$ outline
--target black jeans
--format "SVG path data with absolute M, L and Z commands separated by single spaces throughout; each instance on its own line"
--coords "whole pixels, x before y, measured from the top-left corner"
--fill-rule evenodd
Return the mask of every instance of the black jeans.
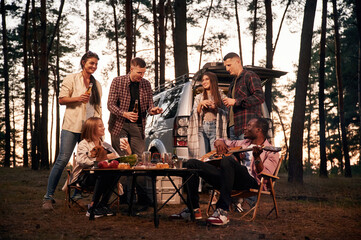
M 111 134 L 111 140 L 112 146 L 117 152 L 121 156 L 127 153 L 120 149 L 120 136 L 127 136 L 133 154 L 137 154 L 139 160 L 140 159 L 145 148 L 145 140 L 142 135 L 142 126 L 135 123 L 124 122 L 123 127 L 118 137 Z M 142 176 L 138 176 L 136 180 L 136 189 L 138 197 L 138 204 L 143 205 L 152 205 L 152 198 L 151 191 L 147 191 L 147 181 L 149 182 L 151 181 L 149 177 Z M 128 177 L 127 182 L 123 182 L 124 189 L 128 200 L 130 199 L 130 188 L 132 180 L 132 177 Z
M 232 157 L 226 157 L 221 160 L 219 169 L 215 166 L 195 159 L 190 159 L 183 165 L 187 168 L 192 169 L 197 169 L 201 170 L 198 175 L 203 178 L 206 182 L 210 184 L 216 189 L 220 191 L 220 197 L 215 207 L 228 211 L 232 200 L 231 197 L 231 192 L 233 189 L 238 190 L 243 190 L 251 188 L 256 188 L 258 185 L 257 181 L 249 174 L 247 168 L 243 166 L 237 161 Z M 199 197 L 198 193 L 199 179 L 198 177 L 193 177 L 189 182 L 189 188 L 188 201 L 192 201 L 191 202 L 194 208 L 199 208 Z
M 94 207 L 104 206 L 108 206 L 107 205 L 111 196 L 113 192 L 113 190 L 119 178 L 117 175 L 111 173 L 103 174 L 93 174 L 85 173 L 85 175 L 82 183 L 79 183 L 83 186 L 88 187 L 94 186 L 94 190 L 93 194 L 92 201 L 98 204 Z

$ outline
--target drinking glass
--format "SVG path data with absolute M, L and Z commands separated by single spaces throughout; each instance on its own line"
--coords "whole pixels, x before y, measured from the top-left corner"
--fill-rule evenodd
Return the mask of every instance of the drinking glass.
M 156 152 L 152 154 L 152 156 L 151 163 L 155 164 L 163 162 L 162 161 L 160 153 Z
M 168 164 L 170 168 L 173 168 L 174 166 L 174 162 L 173 164 L 172 158 L 173 154 L 168 152 L 164 152 L 166 153 L 163 153 L 163 163 L 167 163 Z
M 148 166 L 150 163 L 151 156 L 151 152 L 147 151 L 144 151 L 142 154 L 142 159 L 143 165 Z

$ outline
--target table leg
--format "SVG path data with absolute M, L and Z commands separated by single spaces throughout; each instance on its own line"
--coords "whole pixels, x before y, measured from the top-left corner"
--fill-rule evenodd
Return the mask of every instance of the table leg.
M 157 205 L 157 200 L 156 183 L 156 178 L 158 177 L 154 176 L 151 176 L 152 182 L 153 199 L 153 203 L 154 213 L 153 212 L 154 218 L 154 224 L 156 228 L 159 226 L 159 219 Z
M 130 200 L 129 204 L 128 213 L 129 217 L 131 215 L 133 215 L 133 204 L 135 192 L 136 174 L 135 176 L 135 173 L 132 177 L 131 190 Z

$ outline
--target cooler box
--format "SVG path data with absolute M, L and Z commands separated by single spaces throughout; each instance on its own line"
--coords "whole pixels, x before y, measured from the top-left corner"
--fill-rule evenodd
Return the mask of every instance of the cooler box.
M 158 176 L 156 182 L 157 203 L 164 203 L 175 191 L 175 190 L 172 184 L 168 178 L 169 177 L 163 176 Z M 167 204 L 180 204 L 181 199 L 180 198 L 180 197 L 177 192 L 173 197 L 173 198 L 168 201 Z M 171 177 L 174 182 L 175 185 L 179 188 L 182 184 L 182 178 L 180 177 L 175 176 Z M 146 183 L 147 192 L 151 193 L 152 189 L 151 181 L 148 177 Z M 183 188 L 180 191 L 182 194 L 183 190 L 182 192 Z

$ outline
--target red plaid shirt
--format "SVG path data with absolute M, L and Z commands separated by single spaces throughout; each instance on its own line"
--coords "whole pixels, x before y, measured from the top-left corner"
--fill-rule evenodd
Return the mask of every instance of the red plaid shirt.
M 118 136 L 123 126 L 126 117 L 123 117 L 123 113 L 128 111 L 131 99 L 130 90 L 129 83 L 130 85 L 130 75 L 129 74 L 114 78 L 110 87 L 107 105 L 109 112 L 110 110 L 109 127 L 109 132 L 113 135 Z M 144 139 L 146 115 L 149 110 L 154 107 L 153 99 L 153 95 L 150 82 L 146 79 L 142 78 L 139 84 L 140 111 L 139 115 L 142 119 L 142 127 L 143 129 L 142 134 Z
M 234 116 L 234 122 L 235 134 L 238 136 L 242 134 L 249 120 L 257 116 L 262 117 L 261 109 L 261 105 L 265 99 L 261 84 L 261 81 L 259 77 L 256 73 L 244 69 L 240 75 L 237 79 L 234 99 L 236 99 L 235 105 L 233 106 Z M 235 78 L 230 85 L 228 93 L 228 97 L 232 98 L 232 89 L 234 85 Z

